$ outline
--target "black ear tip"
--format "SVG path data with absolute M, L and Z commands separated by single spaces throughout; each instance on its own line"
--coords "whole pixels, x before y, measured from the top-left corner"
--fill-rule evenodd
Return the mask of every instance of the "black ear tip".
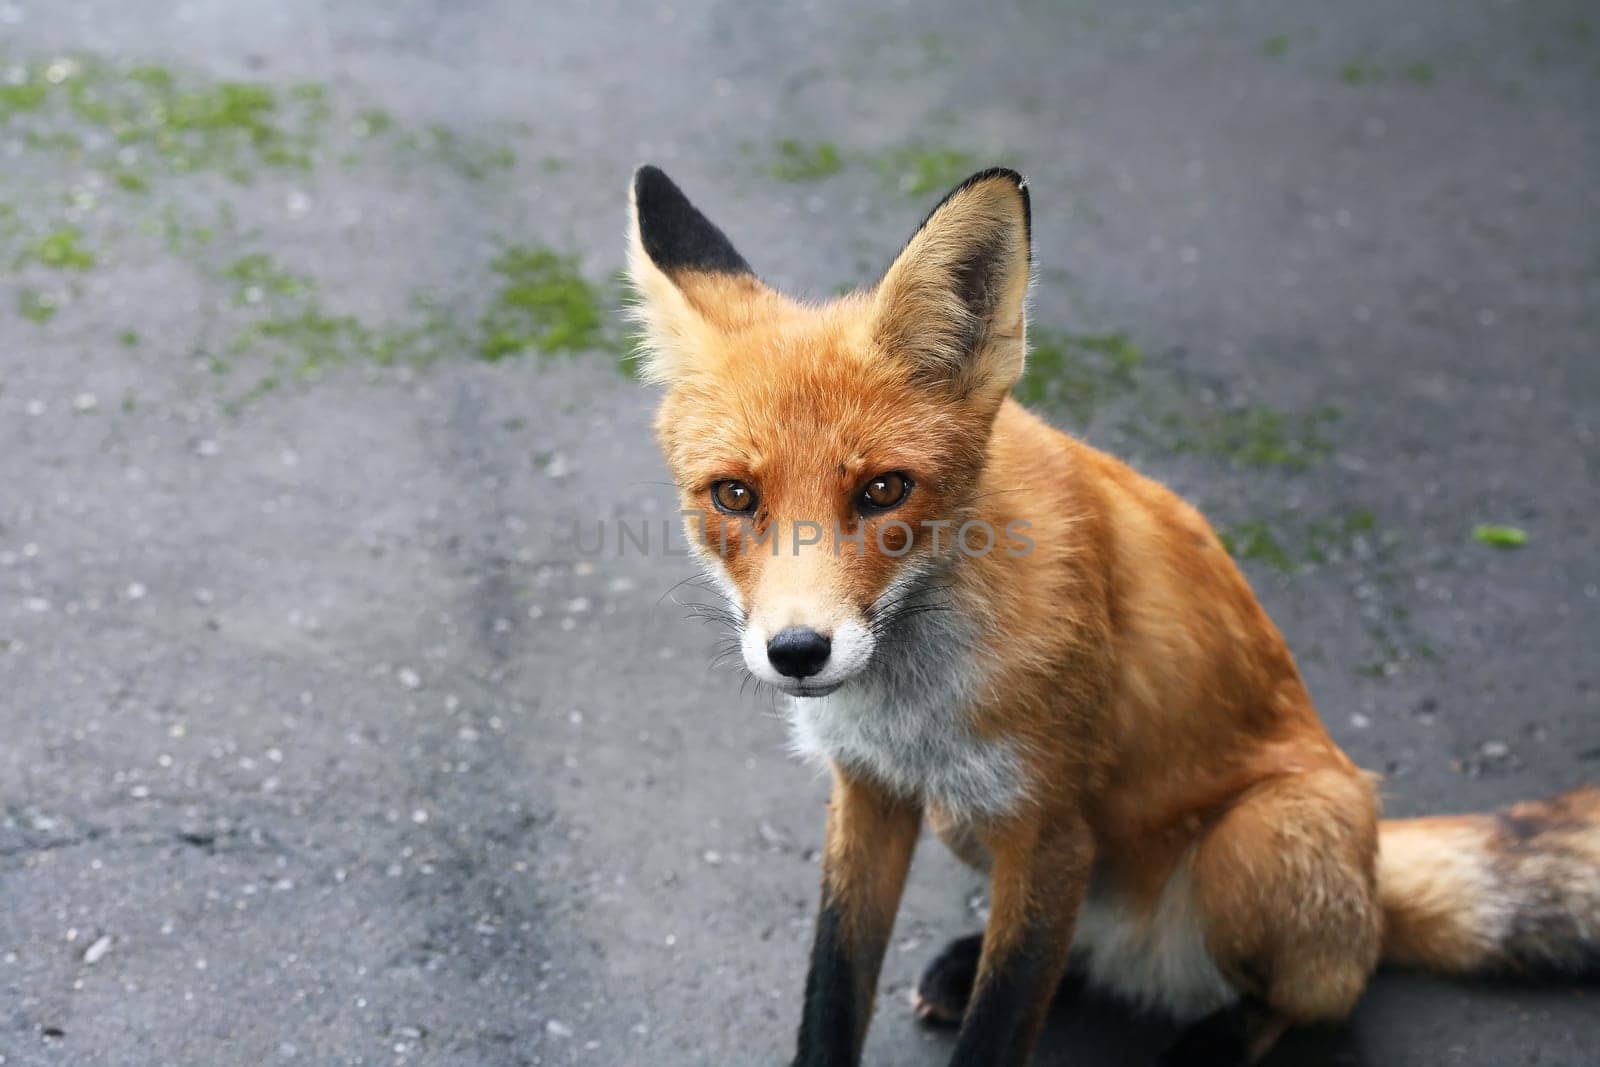
M 996 166 L 981 171 L 968 178 L 962 185 L 966 186 L 997 178 L 1003 178 L 1011 182 L 1020 190 L 1026 192 L 1026 179 L 1020 172 L 1008 167 Z
M 1017 170 L 1006 167 L 991 167 L 973 175 L 960 184 L 950 195 L 952 196 L 972 186 L 998 179 L 1007 181 L 1015 187 L 1022 200 L 1025 224 L 1031 226 L 1031 202 L 1027 179 Z
M 646 164 L 636 170 L 633 183 L 634 201 L 639 230 L 645 252 L 658 267 L 668 272 L 683 269 L 735 274 L 754 273 L 722 232 L 701 213 L 673 181 L 657 166 Z
M 946 195 L 941 202 L 947 201 L 969 188 L 995 180 L 1004 180 L 1014 186 L 1026 203 L 1029 197 L 1027 180 L 1019 171 L 1006 167 L 991 167 L 976 173 L 962 181 Z
M 1027 179 L 1018 170 L 998 165 L 975 173 L 950 190 L 928 214 L 924 219 L 919 229 L 926 226 L 944 205 L 972 187 L 996 179 L 1008 180 L 1020 195 L 1022 207 L 1024 234 L 1031 243 L 1031 202 Z
M 642 213 L 651 208 L 664 202 L 688 201 L 678 186 L 660 168 L 650 164 L 644 164 L 636 170 L 633 182 L 634 198 Z

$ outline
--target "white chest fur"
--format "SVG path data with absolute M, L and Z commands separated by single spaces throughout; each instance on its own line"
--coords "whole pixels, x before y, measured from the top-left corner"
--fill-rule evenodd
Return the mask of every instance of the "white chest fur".
M 1196 1019 L 1233 1002 L 1238 995 L 1218 969 L 1206 946 L 1186 857 L 1173 873 L 1153 910 L 1145 915 L 1127 908 L 1112 889 L 1099 878 L 1095 878 L 1077 918 L 1073 947 L 1073 964 L 1094 985 L 1143 1007 L 1163 1011 L 1181 1020 Z
M 1012 743 L 979 737 L 970 724 L 970 706 L 980 679 L 968 625 L 954 613 L 935 612 L 911 618 L 878 648 L 868 669 L 826 697 L 790 699 L 790 721 L 794 750 L 810 759 L 829 760 L 874 777 L 901 792 L 933 800 L 957 819 L 1013 811 L 1027 794 L 1023 765 Z

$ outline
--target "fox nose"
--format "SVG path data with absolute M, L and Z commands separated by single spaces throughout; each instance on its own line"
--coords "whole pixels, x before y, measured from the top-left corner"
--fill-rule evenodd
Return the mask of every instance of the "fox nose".
M 794 626 L 784 629 L 771 638 L 767 645 L 769 661 L 781 674 L 798 679 L 817 674 L 827 661 L 831 650 L 831 642 L 829 638 L 807 627 Z

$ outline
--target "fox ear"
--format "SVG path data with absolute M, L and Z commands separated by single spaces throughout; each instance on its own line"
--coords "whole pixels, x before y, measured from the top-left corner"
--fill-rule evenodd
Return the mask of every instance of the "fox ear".
M 908 361 L 919 379 L 950 389 L 957 395 L 1001 400 L 1021 375 L 1025 348 L 1025 307 L 1030 269 L 1030 202 L 1025 180 L 1016 171 L 996 167 L 976 174 L 952 190 L 930 213 L 881 280 L 874 294 L 876 341 L 890 356 Z
M 628 276 L 638 300 L 631 313 L 643 330 L 642 371 L 647 381 L 670 381 L 680 375 L 685 358 L 696 350 L 699 331 L 725 324 L 730 312 L 761 287 L 748 264 L 718 227 L 696 208 L 664 172 L 648 164 L 637 169 L 631 186 Z

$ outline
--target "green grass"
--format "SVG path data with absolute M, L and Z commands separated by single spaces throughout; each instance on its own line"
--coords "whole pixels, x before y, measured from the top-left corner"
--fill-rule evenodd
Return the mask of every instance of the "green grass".
M 792 139 L 783 139 L 778 142 L 776 148 L 777 159 L 768 169 L 768 173 L 777 180 L 792 182 L 815 181 L 838 173 L 844 165 L 836 145 L 826 141 L 808 144 Z
M 1289 50 L 1291 42 L 1289 36 L 1282 34 L 1276 34 L 1266 39 L 1261 46 L 1263 54 L 1275 58 L 1284 56 Z

